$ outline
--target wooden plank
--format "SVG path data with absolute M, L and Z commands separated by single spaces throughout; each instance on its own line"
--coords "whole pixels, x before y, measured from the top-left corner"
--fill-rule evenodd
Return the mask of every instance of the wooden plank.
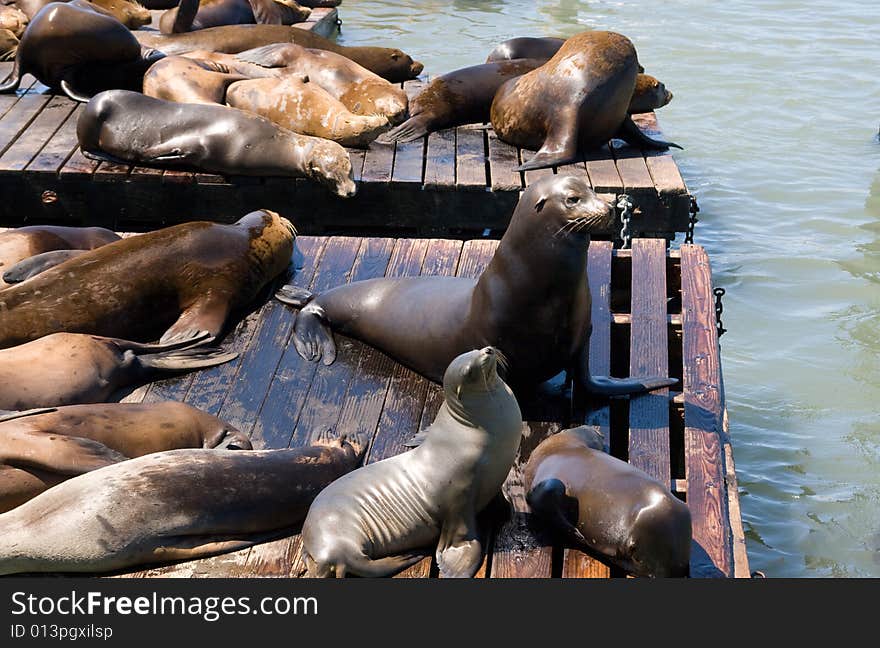
M 553 168 L 546 168 L 523 172 L 525 186 L 528 186 L 542 179 L 554 174 Z M 537 152 L 524 149 L 519 149 L 519 158 L 522 163 L 528 162 Z
M 59 171 L 59 178 L 71 180 L 77 180 L 90 178 L 100 163 L 84 156 L 78 145 Z
M 609 241 L 591 241 L 588 254 L 588 274 L 592 305 L 591 314 L 592 333 L 590 339 L 590 370 L 593 375 L 611 375 L 611 331 L 612 315 L 610 311 L 611 269 L 613 244 Z M 562 577 L 567 578 L 608 578 L 611 574 L 609 568 L 594 558 L 577 549 L 565 548 L 563 556 L 563 568 Z M 592 403 L 582 417 L 584 424 L 593 426 L 602 434 L 606 452 L 610 451 L 610 403 L 604 401 Z M 584 397 L 576 392 L 576 397 Z
M 485 190 L 488 186 L 486 174 L 486 155 L 485 132 L 484 128 L 462 127 L 456 129 L 456 184 L 459 189 Z
M 3 154 L 0 158 L 0 171 L 21 171 L 34 159 L 76 107 L 76 103 L 65 97 L 56 96 L 50 98 L 29 126 Z
M 667 193 L 672 194 L 687 193 L 687 188 L 673 157 L 669 151 L 651 150 L 644 150 L 643 154 L 654 185 L 661 195 Z M 665 139 L 657 120 L 654 112 L 634 115 L 633 119 L 637 126 L 649 136 L 656 139 Z
M 491 187 L 493 191 L 520 191 L 523 187 L 522 173 L 513 170 L 519 165 L 519 154 L 517 148 L 500 140 L 491 128 L 487 132 L 489 155 L 489 162 L 491 181 Z
M 133 166 L 126 164 L 120 164 L 104 161 L 102 161 L 95 170 L 92 180 L 104 182 L 122 182 L 126 181 Z
M 392 180 L 396 185 L 421 185 L 423 177 L 423 165 L 425 149 L 425 137 L 415 141 L 405 143 L 399 142 L 395 144 L 395 156 Z
M 447 129 L 429 134 L 427 138 L 424 183 L 426 189 L 437 190 L 447 190 L 454 189 L 455 181 L 455 129 Z
M 590 184 L 590 179 L 584 161 L 575 163 L 564 165 L 556 168 L 555 170 L 558 175 L 569 175 L 580 178 Z
M 390 182 L 392 176 L 394 155 L 394 144 L 383 144 L 376 141 L 373 141 L 365 152 L 364 163 L 361 178 L 362 182 L 383 183 Z
M 729 523 L 728 501 L 724 490 L 725 480 L 722 444 L 724 402 L 719 350 L 716 330 L 709 259 L 702 247 L 694 245 L 682 245 L 682 327 L 685 428 L 685 462 L 687 485 L 687 502 L 692 514 L 693 541 L 691 563 L 691 576 L 706 576 L 733 575 L 733 562 Z
M 51 97 L 40 95 L 22 95 L 0 120 L 0 154 L 4 153 L 36 117 Z
M 632 247 L 632 317 L 630 351 L 630 375 L 642 377 L 651 376 L 668 376 L 668 352 L 666 298 L 666 264 L 665 239 L 634 239 Z M 661 389 L 631 398 L 630 412 L 629 462 L 671 488 L 668 389 Z
M 27 166 L 25 171 L 29 173 L 57 173 L 77 146 L 76 125 L 79 115 L 84 108 L 83 104 L 76 104 L 75 108 L 39 153 Z
M 623 184 L 614 161 L 613 156 L 606 145 L 598 150 L 589 152 L 585 157 L 585 163 L 593 189 L 598 193 L 612 193 L 617 194 L 622 193 Z
M 366 152 L 364 150 L 356 149 L 346 149 L 348 150 L 353 173 L 353 178 L 355 182 L 359 182 L 362 180 L 362 176 Z

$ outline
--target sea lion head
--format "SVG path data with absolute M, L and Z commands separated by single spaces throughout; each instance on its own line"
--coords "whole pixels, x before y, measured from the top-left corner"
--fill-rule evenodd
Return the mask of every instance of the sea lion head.
M 638 74 L 636 84 L 630 104 L 629 111 L 631 114 L 648 112 L 666 105 L 673 99 L 673 93 L 667 89 L 663 83 L 654 77 L 646 74 Z
M 555 238 L 569 239 L 576 238 L 584 238 L 592 234 L 612 234 L 616 224 L 616 215 L 613 205 L 599 198 L 584 180 L 575 176 L 555 175 L 543 179 L 529 186 L 521 198 L 513 219 L 534 219 L 542 223 L 545 231 Z
M 305 169 L 306 176 L 327 187 L 337 195 L 344 198 L 355 196 L 357 188 L 354 179 L 353 171 L 349 155 L 345 149 L 335 142 L 319 138 L 312 138 L 315 140 L 307 154 Z
M 6 61 L 14 59 L 18 48 L 19 40 L 13 32 L 7 29 L 0 29 L 0 61 Z
M 633 510 L 629 534 L 616 561 L 622 566 L 637 575 L 651 577 L 686 577 L 689 572 L 690 550 L 692 536 L 691 515 L 688 507 L 659 483 L 643 491 L 643 496 Z
M 252 450 L 253 446 L 247 435 L 230 425 L 223 423 L 213 434 L 206 436 L 203 448 L 214 449 L 241 450 Z
M 17 38 L 21 37 L 29 21 L 27 14 L 13 6 L 0 6 L 0 29 L 8 30 Z
M 521 415 L 513 393 L 498 374 L 498 365 L 505 362 L 504 357 L 498 349 L 491 346 L 461 354 L 452 361 L 444 373 L 443 384 L 446 405 L 455 417 L 469 424 L 480 425 L 484 415 L 498 418 L 498 408 L 506 406 L 511 401 L 521 422 Z M 487 407 L 487 400 L 491 400 L 493 404 Z
M 237 222 L 236 226 L 247 229 L 251 242 L 249 247 L 252 263 L 248 265 L 256 270 L 254 278 L 259 287 L 283 272 L 289 264 L 293 253 L 295 239 L 297 235 L 296 229 L 290 221 L 275 212 L 264 209 L 248 213 Z
M 136 29 L 140 27 L 151 23 L 152 18 L 149 10 L 135 0 L 89 0 L 95 5 L 124 24 L 128 29 Z
M 401 50 L 396 48 L 387 48 L 388 68 L 382 76 L 388 80 L 395 83 L 404 81 L 416 78 L 423 71 L 424 66 L 421 62 L 415 61 L 407 54 Z

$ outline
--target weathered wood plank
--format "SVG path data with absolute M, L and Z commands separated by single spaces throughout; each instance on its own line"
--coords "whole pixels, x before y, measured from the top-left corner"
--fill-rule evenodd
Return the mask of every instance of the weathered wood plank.
M 687 193 L 686 185 L 670 151 L 650 150 L 643 151 L 646 164 L 656 188 L 661 195 L 665 193 L 675 194 L 680 193 Z M 633 120 L 646 135 L 656 139 L 665 139 L 657 121 L 656 114 L 648 113 L 633 115 Z
M 424 184 L 426 189 L 437 190 L 449 190 L 454 189 L 455 181 L 455 129 L 447 129 L 430 134 L 427 138 L 427 143 Z
M 395 144 L 395 155 L 392 181 L 397 184 L 421 185 L 423 177 L 423 167 L 425 139 L 422 138 L 416 141 L 403 143 L 399 142 Z
M 29 173 L 58 173 L 73 151 L 77 147 L 76 124 L 79 115 L 84 107 L 78 104 L 67 118 L 34 159 L 27 166 L 25 171 Z
M 545 168 L 523 172 L 525 186 L 528 186 L 546 177 L 554 175 L 554 172 L 552 168 Z M 525 149 L 519 149 L 518 152 L 521 163 L 524 163 L 530 160 L 537 152 Z
M 632 316 L 630 354 L 630 375 L 639 377 L 654 376 L 668 376 L 668 331 L 666 305 L 666 262 L 665 241 L 661 239 L 634 239 L 632 247 Z M 634 396 L 630 402 L 629 462 L 671 488 L 668 389 L 659 389 L 644 395 Z
M 40 95 L 27 95 L 21 96 L 0 120 L 0 154 L 5 152 L 36 117 L 45 105 L 50 100 L 50 96 Z
M 27 128 L 6 150 L 0 157 L 0 172 L 21 171 L 34 159 L 76 107 L 76 103 L 64 97 L 51 97 Z
M 719 351 L 711 287 L 711 270 L 708 257 L 702 247 L 682 244 L 682 330 L 685 414 L 685 462 L 687 485 L 687 502 L 692 514 L 693 541 L 690 576 L 731 576 L 733 571 L 728 502 L 725 491 L 725 482 L 722 433 L 724 404 Z
M 622 193 L 623 183 L 608 147 L 604 145 L 601 149 L 589 152 L 585 157 L 585 163 L 593 189 L 598 193 L 610 193 L 617 194 Z
M 392 176 L 394 156 L 394 144 L 384 144 L 374 141 L 365 152 L 364 163 L 361 178 L 362 182 L 381 183 L 385 183 L 390 182 Z
M 518 150 L 513 146 L 500 140 L 491 128 L 487 132 L 489 155 L 489 162 L 491 181 L 491 187 L 493 191 L 520 191 L 523 187 L 522 173 L 514 170 L 520 164 Z
M 456 129 L 456 185 L 461 189 L 485 190 L 487 186 L 486 167 L 485 130 L 481 128 L 460 127 Z

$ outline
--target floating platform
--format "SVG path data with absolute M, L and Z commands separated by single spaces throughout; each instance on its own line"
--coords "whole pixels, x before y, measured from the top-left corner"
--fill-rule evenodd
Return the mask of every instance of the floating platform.
M 671 238 L 688 228 L 692 199 L 673 158 L 668 152 L 644 151 L 614 140 L 583 163 L 523 173 L 513 170 L 533 154 L 500 141 L 488 124 L 465 126 L 438 132 L 412 143 L 383 145 L 374 142 L 368 150 L 349 150 L 359 193 L 351 199 L 340 199 L 312 181 L 296 178 L 225 177 L 196 171 L 172 170 L 98 162 L 85 158 L 77 146 L 76 121 L 83 107 L 65 97 L 47 94 L 48 89 L 29 77 L 17 95 L 0 96 L 0 193 L 9 198 L 0 204 L 0 223 L 10 226 L 39 223 L 97 225 L 125 231 L 143 231 L 187 220 L 233 222 L 248 211 L 266 207 L 294 219 L 303 234 L 324 235 L 334 234 L 466 238 L 488 235 L 499 239 L 525 186 L 550 173 L 580 175 L 609 200 L 625 192 L 636 206 L 629 228 L 633 236 Z M 640 127 L 656 137 L 663 138 L 654 113 L 633 116 Z M 412 80 L 402 85 L 412 98 L 426 80 Z M 0 78 L 5 77 L 12 64 L 0 62 Z M 329 21 L 314 23 L 316 30 Z
M 692 577 L 745 577 L 749 575 L 725 405 L 709 261 L 702 247 L 690 244 L 669 252 L 663 239 L 636 239 L 631 251 L 613 250 L 611 242 L 592 242 L 588 263 L 593 305 L 590 362 L 594 372 L 616 375 L 670 375 L 681 379 L 680 392 L 662 390 L 633 398 L 591 402 L 551 381 L 532 397 L 519 398 L 530 432 L 523 440 L 519 458 L 503 488 L 510 510 L 482 516 L 488 552 L 479 577 L 618 577 L 624 575 L 581 552 L 558 546 L 527 508 L 522 468 L 539 441 L 563 428 L 588 423 L 601 429 L 612 453 L 655 476 L 689 504 L 693 519 Z M 241 353 L 233 362 L 138 388 L 123 397 L 124 402 L 183 401 L 218 416 L 249 434 L 255 449 L 296 447 L 343 435 L 370 449 L 365 460 L 369 464 L 404 451 L 404 442 L 431 423 L 442 401 L 441 389 L 369 346 L 337 334 L 338 358 L 331 366 L 301 360 L 290 339 L 296 311 L 271 299 L 242 318 L 221 345 Z M 441 275 L 475 277 L 483 271 L 498 244 L 493 240 L 404 239 L 300 236 L 296 242 L 306 261 L 293 277 L 293 284 L 318 292 L 346 282 L 385 276 Z M 125 574 L 136 577 L 301 577 L 300 535 L 293 535 L 236 552 Z M 436 565 L 428 558 L 401 574 L 406 577 L 436 577 Z

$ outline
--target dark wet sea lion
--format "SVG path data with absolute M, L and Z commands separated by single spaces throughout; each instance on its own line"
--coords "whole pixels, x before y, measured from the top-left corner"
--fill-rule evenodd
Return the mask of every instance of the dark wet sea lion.
M 133 92 L 114 90 L 96 95 L 78 118 L 77 129 L 78 141 L 85 155 L 97 159 L 136 164 L 191 167 L 226 175 L 307 177 L 323 185 L 338 196 L 351 197 L 356 191 L 350 159 L 346 150 L 336 143 L 291 132 L 261 117 L 224 106 L 214 105 L 184 104 L 157 99 Z
M 77 2 L 53 2 L 45 6 L 31 21 L 22 38 L 17 50 L 13 70 L 8 80 L 0 86 L 0 93 L 14 92 L 19 87 L 22 76 L 29 73 L 54 90 L 63 92 L 75 100 L 86 101 L 92 93 L 110 88 L 140 89 L 144 72 L 164 54 L 141 46 L 128 28 L 111 16 Z
M 601 436 L 588 426 L 557 433 L 543 441 L 532 453 L 524 471 L 527 500 L 532 510 L 555 526 L 571 542 L 636 575 L 654 577 L 683 577 L 688 575 L 692 536 L 691 517 L 688 506 L 673 495 L 666 486 L 635 467 L 604 452 Z
M 556 54 L 565 42 L 565 38 L 553 37 L 519 37 L 504 41 L 498 45 L 491 51 L 486 60 L 487 63 L 509 60 L 527 58 L 540 59 L 546 61 Z
M 390 82 L 400 82 L 415 78 L 422 72 L 424 66 L 399 49 L 371 46 L 349 47 L 343 46 L 312 32 L 293 26 L 269 25 L 231 25 L 200 30 L 193 32 L 166 35 L 147 31 L 134 32 L 135 36 L 142 45 L 160 50 L 166 54 L 183 54 L 197 50 L 204 50 L 234 54 L 272 44 L 292 42 L 303 47 L 331 51 L 346 57 Z
M 436 560 L 442 577 L 472 577 L 482 564 L 483 552 L 475 516 L 498 494 L 516 458 L 523 430 L 522 417 L 516 398 L 497 372 L 497 353 L 490 347 L 461 355 L 452 362 L 444 376 L 444 401 L 423 443 L 414 450 L 363 467 L 339 478 L 317 496 L 303 524 L 303 555 L 310 577 L 342 577 L 349 573 L 365 576 L 387 576 L 421 560 L 427 550 L 436 547 Z
M 118 390 L 131 385 L 144 383 L 175 373 L 223 364 L 237 357 L 237 353 L 226 353 L 211 347 L 188 348 L 195 343 L 160 345 L 140 344 L 125 340 L 74 333 L 54 333 L 20 345 L 0 350 L 0 409 L 18 410 L 105 401 Z
M 181 33 L 219 26 L 242 24 L 263 24 L 290 25 L 307 20 L 312 9 L 299 5 L 295 0 L 181 0 L 178 6 L 167 11 L 160 17 L 160 31 L 165 34 Z
M 326 50 L 307 48 L 291 43 L 266 46 L 234 55 L 239 60 L 308 76 L 311 82 L 318 84 L 355 114 L 364 115 L 385 115 L 391 123 L 399 123 L 406 115 L 408 104 L 406 92 L 398 86 L 386 80 L 343 55 Z
M 92 227 L 85 228 L 44 225 L 38 225 L 7 230 L 0 233 L 0 275 L 4 274 L 21 261 L 42 253 L 61 250 L 90 250 L 120 239 L 116 233 L 104 228 Z M 6 286 L 5 280 L 0 280 L 0 290 Z
M 226 103 L 230 106 L 262 116 L 282 127 L 305 135 L 327 139 L 346 147 L 365 148 L 380 134 L 386 131 L 389 126 L 387 118 L 381 115 L 355 115 L 319 85 L 306 76 L 291 73 L 275 78 L 254 79 L 236 82 L 229 86 L 226 96 Z
M 140 2 L 125 0 L 87 0 L 72 0 L 82 6 L 103 12 L 115 18 L 128 28 L 135 29 L 151 23 L 152 18 L 148 10 Z M 71 0 L 16 0 L 16 4 L 29 18 L 33 18 L 40 10 L 52 1 L 61 2 L 67 2 Z
M 298 352 L 308 360 L 332 363 L 336 353 L 331 329 L 371 344 L 429 379 L 439 382 L 450 362 L 461 353 L 490 344 L 498 348 L 508 360 L 505 381 L 514 388 L 537 385 L 564 370 L 573 371 L 575 379 L 593 392 L 610 395 L 631 393 L 675 384 L 675 380 L 660 377 L 622 380 L 591 376 L 588 368 L 591 304 L 587 271 L 587 253 L 591 233 L 611 233 L 616 223 L 614 208 L 597 197 L 582 178 L 552 175 L 529 186 L 521 197 L 509 225 L 489 265 L 478 279 L 443 277 L 386 278 L 353 282 L 315 296 L 288 285 L 275 294 L 283 301 L 303 308 L 297 315 L 293 340 Z
M 0 348 L 13 346 L 57 332 L 86 333 L 148 342 L 161 336 L 161 343 L 175 343 L 208 334 L 205 343 L 220 334 L 231 312 L 250 303 L 264 286 L 287 268 L 291 258 L 295 233 L 293 225 L 273 212 L 263 210 L 250 213 L 231 226 L 207 222 L 191 222 L 123 239 L 78 256 L 27 281 L 0 291 Z
M 250 450 L 252 446 L 246 435 L 216 417 L 182 403 L 169 401 L 149 404 L 120 403 L 96 405 L 78 405 L 14 414 L 0 418 L 0 513 L 7 511 L 31 499 L 47 489 L 74 476 L 120 461 L 162 451 L 185 448 L 228 449 Z
M 332 446 L 310 446 L 302 449 L 261 451 L 186 449 L 155 453 L 104 467 L 65 481 L 16 508 L 0 516 L 0 575 L 28 572 L 104 572 L 144 564 L 201 557 L 246 547 L 284 533 L 293 533 L 304 518 L 314 497 L 327 485 L 356 466 L 359 457 L 348 443 L 337 443 Z
M 566 164 L 579 160 L 589 151 L 605 145 L 612 137 L 620 138 L 635 146 L 658 149 L 667 149 L 672 144 L 651 139 L 639 130 L 627 113 L 634 92 L 638 67 L 635 49 L 629 39 L 617 33 L 595 31 L 582 33 L 568 39 L 556 54 L 542 66 L 502 85 L 496 94 L 490 112 L 493 128 L 500 139 L 516 146 L 539 151 L 517 169 L 528 170 Z

